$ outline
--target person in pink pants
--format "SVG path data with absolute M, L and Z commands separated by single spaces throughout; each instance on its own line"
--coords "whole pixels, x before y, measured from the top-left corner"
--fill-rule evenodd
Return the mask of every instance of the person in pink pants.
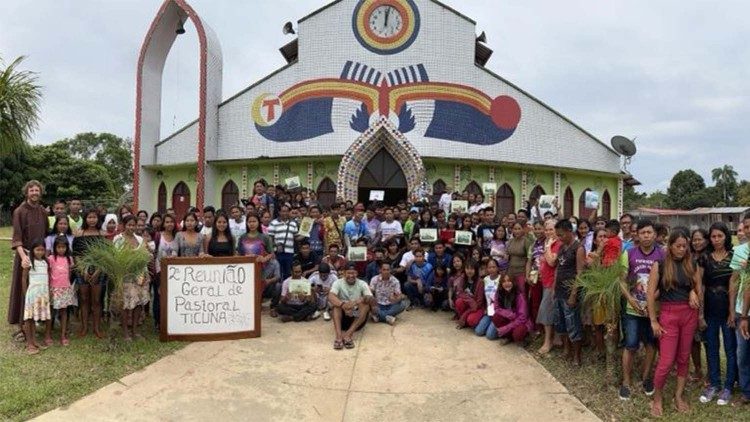
M 667 376 L 676 363 L 677 373 L 677 383 L 675 395 L 675 408 L 682 413 L 689 411 L 689 406 L 683 396 L 686 385 L 693 337 L 697 328 L 701 286 L 702 271 L 693 260 L 688 251 L 688 233 L 686 229 L 675 228 L 669 236 L 665 261 L 654 263 L 651 270 L 648 288 L 648 311 L 654 336 L 660 339 L 659 346 L 659 357 L 656 368 L 654 380 L 655 393 L 651 408 L 651 414 L 659 418 L 663 412 L 663 391 Z M 656 302 L 658 297 L 660 304 L 660 313 L 657 320 Z
M 475 328 L 484 315 L 486 306 L 484 290 L 484 284 L 478 277 L 477 264 L 469 260 L 464 267 L 464 277 L 460 280 L 460 284 L 455 287 L 455 309 L 458 319 L 457 329 L 468 327 Z

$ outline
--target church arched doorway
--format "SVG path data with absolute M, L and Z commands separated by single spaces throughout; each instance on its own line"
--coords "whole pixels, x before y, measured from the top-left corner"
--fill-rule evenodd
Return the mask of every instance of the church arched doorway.
M 408 188 L 406 178 L 401 167 L 394 158 L 385 148 L 381 148 L 370 160 L 360 174 L 358 188 L 358 201 L 365 203 L 370 203 L 370 195 L 372 191 L 384 191 L 383 203 L 390 205 L 396 205 L 399 200 L 407 199 L 408 195 Z

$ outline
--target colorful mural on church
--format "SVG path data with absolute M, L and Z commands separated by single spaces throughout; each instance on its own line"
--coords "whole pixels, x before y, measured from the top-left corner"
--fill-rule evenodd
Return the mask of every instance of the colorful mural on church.
M 346 61 L 338 78 L 324 78 L 304 81 L 287 89 L 277 96 L 267 93 L 257 96 L 252 106 L 252 114 L 256 129 L 266 139 L 279 142 L 290 142 L 311 139 L 334 131 L 332 120 L 333 100 L 346 99 L 360 102 L 360 106 L 351 116 L 349 125 L 353 130 L 362 133 L 383 116 L 391 120 L 401 133 L 408 133 L 416 127 L 416 118 L 412 110 L 414 101 L 431 101 L 431 117 L 426 124 L 425 137 L 483 145 L 498 144 L 513 134 L 521 119 L 521 110 L 517 100 L 505 94 L 492 98 L 478 89 L 460 84 L 431 81 L 423 64 L 412 65 L 385 72 L 358 62 Z

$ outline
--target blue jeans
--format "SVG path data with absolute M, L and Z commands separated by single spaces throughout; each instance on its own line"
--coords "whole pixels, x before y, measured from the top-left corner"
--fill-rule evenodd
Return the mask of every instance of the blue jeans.
M 646 345 L 654 346 L 656 343 L 652 330 L 649 317 L 641 317 L 628 314 L 622 314 L 622 328 L 624 335 L 624 346 L 627 350 L 636 351 L 639 349 L 639 345 L 641 341 Z
M 707 362 L 709 379 L 713 387 L 721 390 L 721 375 L 719 345 L 719 332 L 721 332 L 726 360 L 726 379 L 723 387 L 730 390 L 733 388 L 737 375 L 737 361 L 736 357 L 737 347 L 737 338 L 727 324 L 726 319 L 714 318 L 706 318 L 707 327 L 705 333 Z
M 294 254 L 290 253 L 285 253 L 276 253 L 276 258 L 279 263 L 280 267 L 281 279 L 280 281 L 282 282 L 291 276 L 291 266 L 293 262 Z
M 582 340 L 582 324 L 578 306 L 574 307 L 569 307 L 567 303 L 567 299 L 557 298 L 555 300 L 555 320 L 556 318 L 555 331 L 559 334 L 567 334 L 571 341 L 578 341 Z
M 411 304 L 416 305 L 422 303 L 422 298 L 419 292 L 418 285 L 409 281 L 404 283 L 403 290 L 404 294 L 410 299 Z
M 378 304 L 378 318 L 379 322 L 386 322 L 386 316 L 395 316 L 399 314 L 405 310 L 404 302 L 400 300 L 400 302 L 392 304 L 382 305 L 384 304 Z
M 746 340 L 742 335 L 739 329 L 740 322 L 739 317 L 736 321 L 736 328 L 737 352 L 737 358 L 739 382 L 740 390 L 745 398 L 750 399 L 750 340 Z
M 492 322 L 492 318 L 488 315 L 484 315 L 480 321 L 475 328 L 475 334 L 478 336 L 486 336 L 490 340 L 496 340 L 498 337 L 497 329 Z

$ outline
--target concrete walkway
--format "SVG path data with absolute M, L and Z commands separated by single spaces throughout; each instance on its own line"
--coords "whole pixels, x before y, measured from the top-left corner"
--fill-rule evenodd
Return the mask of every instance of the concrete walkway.
M 474 336 L 473 331 L 457 331 L 447 314 L 416 310 L 402 314 L 396 326 L 368 323 L 363 332 L 356 337 L 356 349 L 337 351 L 332 349 L 333 331 L 330 324 L 322 321 L 282 324 L 276 319 L 263 316 L 263 337 L 250 340 L 195 343 L 70 405 L 39 416 L 39 420 L 122 420 L 364 421 L 524 421 L 590 421 L 599 420 L 574 397 L 525 351 L 512 345 L 503 346 Z

